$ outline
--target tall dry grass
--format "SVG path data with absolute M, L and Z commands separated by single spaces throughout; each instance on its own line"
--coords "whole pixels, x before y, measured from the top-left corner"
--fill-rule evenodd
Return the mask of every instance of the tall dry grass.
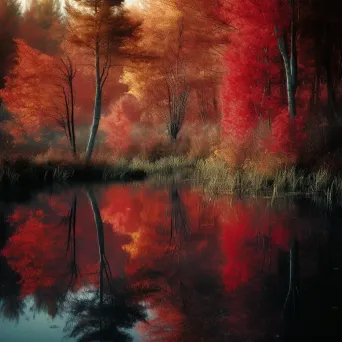
M 293 166 L 285 166 L 280 168 L 273 174 L 260 172 L 257 168 L 230 168 L 224 160 L 216 158 L 198 161 L 196 167 L 193 177 L 193 183 L 197 186 L 203 187 L 206 191 L 217 194 L 222 193 L 226 193 L 257 196 L 269 196 L 273 198 L 285 195 L 296 195 L 296 194 L 325 197 L 329 202 L 341 196 L 342 186 L 342 174 L 332 174 L 327 168 L 321 168 L 315 171 L 307 171 L 301 170 Z

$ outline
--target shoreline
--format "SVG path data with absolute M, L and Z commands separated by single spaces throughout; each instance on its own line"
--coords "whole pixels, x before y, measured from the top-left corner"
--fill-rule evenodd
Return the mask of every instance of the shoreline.
M 115 164 L 101 163 L 85 164 L 81 162 L 65 162 L 49 161 L 42 163 L 21 159 L 10 161 L 6 160 L 0 161 L 0 192 L 14 191 L 20 193 L 21 190 L 40 189 L 53 184 L 61 184 L 98 183 L 105 184 L 110 182 L 159 181 L 185 181 L 196 187 L 200 187 L 206 192 L 213 194 L 235 194 L 251 196 L 265 196 L 273 198 L 281 196 L 303 195 L 316 196 L 324 196 L 329 202 L 342 195 L 342 172 L 332 172 L 327 168 L 322 168 L 315 170 L 305 170 L 295 166 L 284 166 L 272 174 L 264 174 L 252 169 L 229 169 L 227 164 L 219 160 L 206 159 L 198 160 L 191 160 L 181 157 L 169 157 L 153 162 L 136 159 L 129 161 L 120 161 Z

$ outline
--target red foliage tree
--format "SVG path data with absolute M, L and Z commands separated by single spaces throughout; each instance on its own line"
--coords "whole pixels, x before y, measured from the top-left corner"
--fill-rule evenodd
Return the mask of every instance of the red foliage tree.
M 71 59 L 66 54 L 66 57 L 51 57 L 33 49 L 21 40 L 16 40 L 17 46 L 17 63 L 6 80 L 6 85 L 5 89 L 1 91 L 1 96 L 9 111 L 13 112 L 13 119 L 7 123 L 9 130 L 17 140 L 33 136 L 35 140 L 40 140 L 46 130 L 53 130 L 57 128 L 62 128 L 69 142 L 72 152 L 76 154 L 75 119 L 75 102 L 74 79 L 76 75 L 76 69 Z M 36 91 L 38 86 L 41 91 Z
M 114 57 L 118 60 L 122 58 L 121 49 L 127 40 L 134 37 L 134 33 L 138 25 L 128 14 L 123 5 L 123 0 L 111 1 L 95 0 L 90 2 L 83 0 L 70 0 L 66 2 L 66 9 L 69 22 L 68 41 L 76 47 L 88 60 L 88 65 L 93 65 L 90 72 L 93 74 L 95 86 L 93 113 L 93 119 L 86 151 L 86 160 L 90 160 L 94 149 L 96 137 L 103 111 L 102 104 L 104 87 L 114 64 Z
M 269 1 L 243 0 L 245 1 L 226 0 L 223 8 L 222 15 L 235 29 L 231 36 L 231 43 L 227 49 L 225 57 L 226 75 L 222 89 L 223 113 L 222 125 L 224 133 L 239 147 L 251 145 L 252 136 L 259 125 L 263 122 L 268 123 L 269 130 L 268 134 L 271 138 L 272 151 L 281 152 L 293 151 L 294 146 L 298 148 L 303 137 L 300 133 L 303 127 L 298 123 L 292 123 L 288 120 L 282 120 L 283 114 L 289 105 L 290 118 L 295 116 L 291 109 L 295 105 L 294 100 L 296 92 L 296 85 L 292 85 L 297 79 L 296 37 L 294 32 L 293 43 L 290 50 L 293 55 L 288 56 L 286 34 L 290 33 L 292 13 L 290 4 L 286 0 Z M 294 76 L 287 75 L 287 68 L 293 64 Z M 285 131 L 289 138 L 279 140 Z M 290 89 L 287 80 L 291 81 L 292 93 Z M 301 116 L 298 121 L 303 122 Z M 292 146 L 287 146 L 288 142 Z
M 282 217 L 265 210 L 261 211 L 256 206 L 252 208 L 247 208 L 242 202 L 236 202 L 232 208 L 229 217 L 222 220 L 223 233 L 222 238 L 222 246 L 226 259 L 226 263 L 223 268 L 222 276 L 227 290 L 232 291 L 249 282 L 255 277 L 261 274 L 261 270 L 266 267 L 264 263 L 268 260 L 271 262 L 272 257 L 277 251 L 277 247 L 286 250 L 289 248 L 289 241 L 290 235 L 288 230 Z
M 126 155 L 129 150 L 136 142 L 133 135 L 133 127 L 135 123 L 139 121 L 140 115 L 140 110 L 138 101 L 131 95 L 126 95 L 117 102 L 109 107 L 107 116 L 102 120 L 101 127 L 106 134 L 106 142 L 113 152 L 114 156 Z

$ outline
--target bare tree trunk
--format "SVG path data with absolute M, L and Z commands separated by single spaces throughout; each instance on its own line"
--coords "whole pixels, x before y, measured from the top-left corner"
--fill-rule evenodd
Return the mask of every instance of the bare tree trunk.
M 72 80 L 69 84 L 70 89 L 71 101 L 71 128 L 72 146 L 72 150 L 74 155 L 76 156 L 77 154 L 76 138 L 75 133 L 75 128 L 74 109 L 74 93 L 73 84 Z
M 101 89 L 97 85 L 96 90 L 94 108 L 93 119 L 88 143 L 86 153 L 86 161 L 89 162 L 92 156 L 95 144 L 96 138 L 101 116 L 102 98 L 102 93 Z
M 286 88 L 287 90 L 286 81 L 286 77 L 285 68 L 281 68 L 280 73 L 280 95 L 282 100 L 285 99 L 287 99 L 287 93 Z
M 290 118 L 293 119 L 296 115 L 296 96 L 298 73 L 297 68 L 297 45 L 296 47 L 297 33 L 295 19 L 295 7 L 294 0 L 291 0 L 290 4 L 292 12 L 291 23 L 291 53 L 289 57 L 286 40 L 284 33 L 280 35 L 276 26 L 275 31 L 277 35 L 278 42 L 278 46 L 283 60 L 285 70 L 286 78 L 286 82 L 288 105 L 288 109 Z
M 101 116 L 102 96 L 101 78 L 100 73 L 100 56 L 99 45 L 97 42 L 96 51 L 95 63 L 96 81 L 96 89 L 94 105 L 93 119 L 88 143 L 86 151 L 86 161 L 89 162 L 92 156 L 96 138 Z
M 70 148 L 75 158 L 77 154 L 76 147 L 75 127 L 74 112 L 75 103 L 74 98 L 74 91 L 73 82 L 76 75 L 76 69 L 74 66 L 72 61 L 68 55 L 66 58 L 61 57 L 60 59 L 61 65 L 57 66 L 61 72 L 63 81 L 61 87 L 63 92 L 64 106 L 65 113 L 61 116 L 60 123 L 62 126 L 68 139 Z
M 181 57 L 181 55 L 183 44 L 183 37 L 184 29 L 183 18 L 179 21 L 178 44 L 178 48 L 175 57 L 175 66 L 170 67 L 165 74 L 168 96 L 169 117 L 167 127 L 170 139 L 173 146 L 175 146 L 179 133 L 184 123 L 187 112 L 187 108 L 190 91 L 190 86 L 187 84 L 184 61 Z
M 290 0 L 291 8 L 291 50 L 290 65 L 292 81 L 292 85 L 294 93 L 294 97 L 296 95 L 298 78 L 298 74 L 297 53 L 297 30 L 296 26 L 295 9 L 295 0 Z
M 66 113 L 66 131 L 67 137 L 69 141 L 69 145 L 71 150 L 73 150 L 73 145 L 71 132 L 70 117 L 70 109 L 68 97 L 63 88 L 64 94 L 65 105 Z
M 287 54 L 286 44 L 285 41 L 284 36 L 280 36 L 279 38 L 278 36 L 278 43 L 279 47 L 283 60 L 285 69 L 286 77 L 287 98 L 288 100 L 288 109 L 290 118 L 293 119 L 296 115 L 296 107 L 295 92 L 295 88 L 293 87 L 291 69 L 290 60 Z

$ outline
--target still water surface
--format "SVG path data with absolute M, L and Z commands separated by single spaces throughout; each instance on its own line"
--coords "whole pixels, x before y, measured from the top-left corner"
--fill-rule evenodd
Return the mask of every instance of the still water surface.
M 284 199 L 271 202 L 265 199 L 210 198 L 198 190 L 172 184 L 158 188 L 146 186 L 113 185 L 102 187 L 83 187 L 38 194 L 27 202 L 0 203 L 1 252 L 0 261 L 0 342 L 116 341 L 184 341 L 188 342 L 219 341 L 341 341 L 342 305 L 342 218 L 340 209 L 325 209 L 307 199 Z

